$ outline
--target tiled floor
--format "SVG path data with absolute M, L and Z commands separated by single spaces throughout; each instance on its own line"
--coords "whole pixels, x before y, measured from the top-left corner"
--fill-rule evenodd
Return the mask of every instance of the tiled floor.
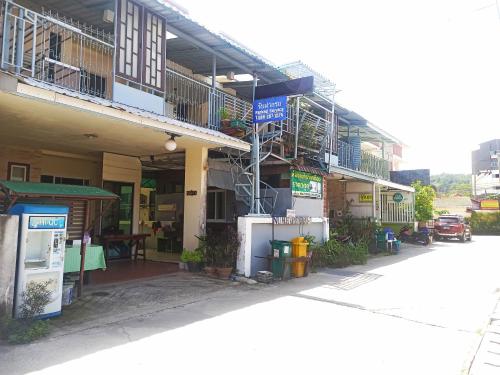
M 90 278 L 90 283 L 91 285 L 112 283 L 138 279 L 174 273 L 180 270 L 177 263 L 160 262 L 152 261 L 144 261 L 140 259 L 136 261 L 130 260 L 112 260 L 107 262 L 107 268 L 105 271 L 101 270 L 92 271 Z

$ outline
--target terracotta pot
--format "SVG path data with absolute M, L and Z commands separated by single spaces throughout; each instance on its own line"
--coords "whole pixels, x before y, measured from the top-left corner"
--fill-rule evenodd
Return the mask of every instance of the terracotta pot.
M 208 266 L 204 267 L 204 270 L 207 275 L 212 277 L 216 277 L 217 275 L 217 271 L 215 267 L 211 266 Z
M 232 272 L 232 267 L 217 267 L 216 270 L 217 274 L 220 279 L 228 279 Z
M 224 119 L 220 121 L 221 125 L 221 126 L 223 129 L 230 128 L 231 126 L 231 119 Z

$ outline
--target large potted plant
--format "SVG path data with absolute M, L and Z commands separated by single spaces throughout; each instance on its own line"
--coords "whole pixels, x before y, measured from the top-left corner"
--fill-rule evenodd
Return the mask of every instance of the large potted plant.
M 186 263 L 189 272 L 200 272 L 202 267 L 203 259 L 203 253 L 202 251 L 198 249 L 192 250 L 188 250 L 184 249 L 181 255 L 181 262 Z
M 227 279 L 231 274 L 236 263 L 236 258 L 240 244 L 238 233 L 232 226 L 228 226 L 224 231 L 218 231 L 210 230 L 207 232 L 206 253 L 206 258 L 209 265 L 215 266 L 215 271 L 217 276 L 222 279 Z
M 209 276 L 217 276 L 216 271 L 215 264 L 215 260 L 217 248 L 217 244 L 216 239 L 211 236 L 210 229 L 207 235 L 203 235 L 197 236 L 199 241 L 199 245 L 198 249 L 204 254 L 205 263 L 204 272 Z

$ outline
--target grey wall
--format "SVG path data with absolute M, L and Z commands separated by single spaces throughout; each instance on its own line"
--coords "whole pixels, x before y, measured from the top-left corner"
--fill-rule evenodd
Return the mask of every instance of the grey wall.
M 10 316 L 12 312 L 14 294 L 16 266 L 18 235 L 19 216 L 0 215 L 0 314 L 5 313 Z
M 268 260 L 255 257 L 257 256 L 265 256 L 270 255 L 271 248 L 270 241 L 272 238 L 273 227 L 271 223 L 259 224 L 252 224 L 252 238 L 251 253 L 252 257 L 251 264 L 251 276 L 255 276 L 258 271 L 264 270 L 268 270 Z M 303 226 L 295 225 L 274 225 L 274 239 L 277 240 L 290 241 L 296 237 L 306 235 L 311 235 L 315 236 L 317 242 L 321 241 L 323 237 L 323 222 L 318 223 L 311 223 Z
M 113 100 L 116 102 L 140 109 L 155 113 L 160 115 L 164 115 L 164 107 L 165 105 L 163 97 L 159 97 L 131 87 L 115 82 L 113 86 Z
M 409 186 L 417 180 L 421 181 L 423 185 L 430 185 L 430 169 L 417 169 L 413 170 L 390 171 L 390 181 L 403 185 Z
M 323 199 L 293 197 L 290 188 L 277 188 L 278 194 L 276 204 L 273 216 L 286 216 L 286 209 L 296 209 L 296 216 L 323 217 Z

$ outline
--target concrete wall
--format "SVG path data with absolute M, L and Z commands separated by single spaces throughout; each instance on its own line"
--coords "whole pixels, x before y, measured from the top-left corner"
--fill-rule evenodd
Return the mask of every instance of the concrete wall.
M 359 218 L 364 217 L 373 217 L 373 203 L 369 202 L 370 203 L 359 202 L 359 194 L 373 194 L 373 186 L 371 183 L 359 182 L 346 182 L 346 190 L 345 199 L 350 202 L 350 210 L 352 215 Z
M 290 188 L 276 188 L 278 193 L 274 212 L 272 216 L 286 216 L 286 209 L 295 209 L 296 213 L 296 216 L 301 216 L 320 217 L 324 216 L 324 200 L 322 199 L 295 197 L 292 196 Z M 264 197 L 264 188 L 261 191 L 261 196 Z
M 43 154 L 41 161 L 41 174 L 61 177 L 87 179 L 90 181 L 90 185 L 100 185 L 101 178 L 100 174 L 101 170 L 101 161 L 94 158 L 85 158 L 85 156 L 53 153 L 55 154 Z
M 39 182 L 42 169 L 42 155 L 41 151 L 32 149 L 17 147 L 12 147 L 5 145 L 0 145 L 0 179 L 8 179 L 8 166 L 9 162 L 14 163 L 26 164 L 30 165 L 30 176 L 29 180 L 32 182 Z
M 10 316 L 11 315 L 14 301 L 14 295 L 15 281 L 17 252 L 18 236 L 19 216 L 0 215 L 0 315 L 4 313 Z
M 273 230 L 272 219 L 269 217 L 258 217 L 246 216 L 238 218 L 238 230 L 241 240 L 240 248 L 238 252 L 237 265 L 237 272 L 248 277 L 255 276 L 256 272 L 262 270 L 268 270 L 268 265 L 267 260 L 258 258 L 255 256 L 266 256 L 270 254 L 271 247 L 269 242 L 273 237 Z M 295 225 L 274 225 L 274 239 L 288 241 L 297 236 L 310 235 L 314 235 L 317 241 L 322 242 L 328 239 L 329 233 L 329 224 L 327 218 L 312 218 L 312 222 L 303 226 Z

